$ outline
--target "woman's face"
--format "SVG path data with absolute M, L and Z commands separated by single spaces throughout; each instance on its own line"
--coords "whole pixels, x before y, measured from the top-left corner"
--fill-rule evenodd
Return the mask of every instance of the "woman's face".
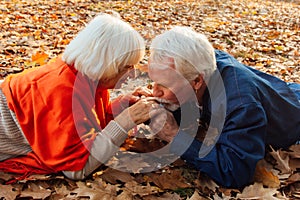
M 108 89 L 113 89 L 120 88 L 122 83 L 124 83 L 127 79 L 129 77 L 133 77 L 134 75 L 134 65 L 126 65 L 123 69 L 119 71 L 119 73 L 114 76 L 113 76 L 109 78 L 103 79 L 105 80 L 100 80 L 101 84 L 100 83 L 101 88 Z

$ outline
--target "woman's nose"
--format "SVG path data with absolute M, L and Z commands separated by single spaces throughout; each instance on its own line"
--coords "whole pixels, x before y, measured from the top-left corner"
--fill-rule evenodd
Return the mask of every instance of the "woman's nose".
M 154 83 L 153 88 L 153 96 L 156 97 L 162 97 L 163 96 L 163 92 L 158 85 L 159 84 Z

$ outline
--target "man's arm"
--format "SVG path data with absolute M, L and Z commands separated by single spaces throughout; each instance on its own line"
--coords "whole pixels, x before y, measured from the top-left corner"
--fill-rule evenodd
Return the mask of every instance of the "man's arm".
M 199 157 L 199 151 L 203 143 L 195 139 L 193 140 L 191 145 L 181 157 L 200 171 L 205 173 L 212 178 L 218 183 L 226 187 L 240 188 L 251 182 L 257 162 L 264 157 L 265 153 L 266 122 L 267 124 L 265 113 L 262 107 L 254 103 L 249 103 L 251 104 L 242 105 L 227 116 L 223 130 L 217 142 L 210 152 L 203 158 Z M 189 135 L 181 131 L 173 140 L 172 148 L 176 153 L 176 148 L 180 147 L 180 143 L 191 140 Z

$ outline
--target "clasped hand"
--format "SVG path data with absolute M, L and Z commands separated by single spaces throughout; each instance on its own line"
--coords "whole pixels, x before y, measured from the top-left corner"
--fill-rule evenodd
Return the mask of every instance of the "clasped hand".
M 174 118 L 172 113 L 167 110 L 161 105 L 152 97 L 152 93 L 150 89 L 140 87 L 136 89 L 133 93 L 123 96 L 118 100 L 123 108 L 120 114 L 116 118 L 115 116 L 115 121 L 127 131 L 140 124 L 150 120 L 150 124 L 149 125 L 151 129 L 156 135 L 156 136 L 165 141 L 170 142 L 177 133 L 178 129 L 178 126 Z M 127 106 L 124 109 L 124 105 Z

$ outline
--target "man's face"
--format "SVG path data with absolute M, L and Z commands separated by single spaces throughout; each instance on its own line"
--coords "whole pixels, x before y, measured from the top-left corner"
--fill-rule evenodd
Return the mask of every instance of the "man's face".
M 191 87 L 187 87 L 189 83 L 179 72 L 175 70 L 175 67 L 173 59 L 168 59 L 161 63 L 154 63 L 150 61 L 149 63 L 149 67 L 148 72 L 150 79 L 154 80 L 153 91 L 153 96 L 164 99 L 171 102 L 171 103 L 179 105 L 187 101 L 191 95 L 192 89 L 186 89 Z

